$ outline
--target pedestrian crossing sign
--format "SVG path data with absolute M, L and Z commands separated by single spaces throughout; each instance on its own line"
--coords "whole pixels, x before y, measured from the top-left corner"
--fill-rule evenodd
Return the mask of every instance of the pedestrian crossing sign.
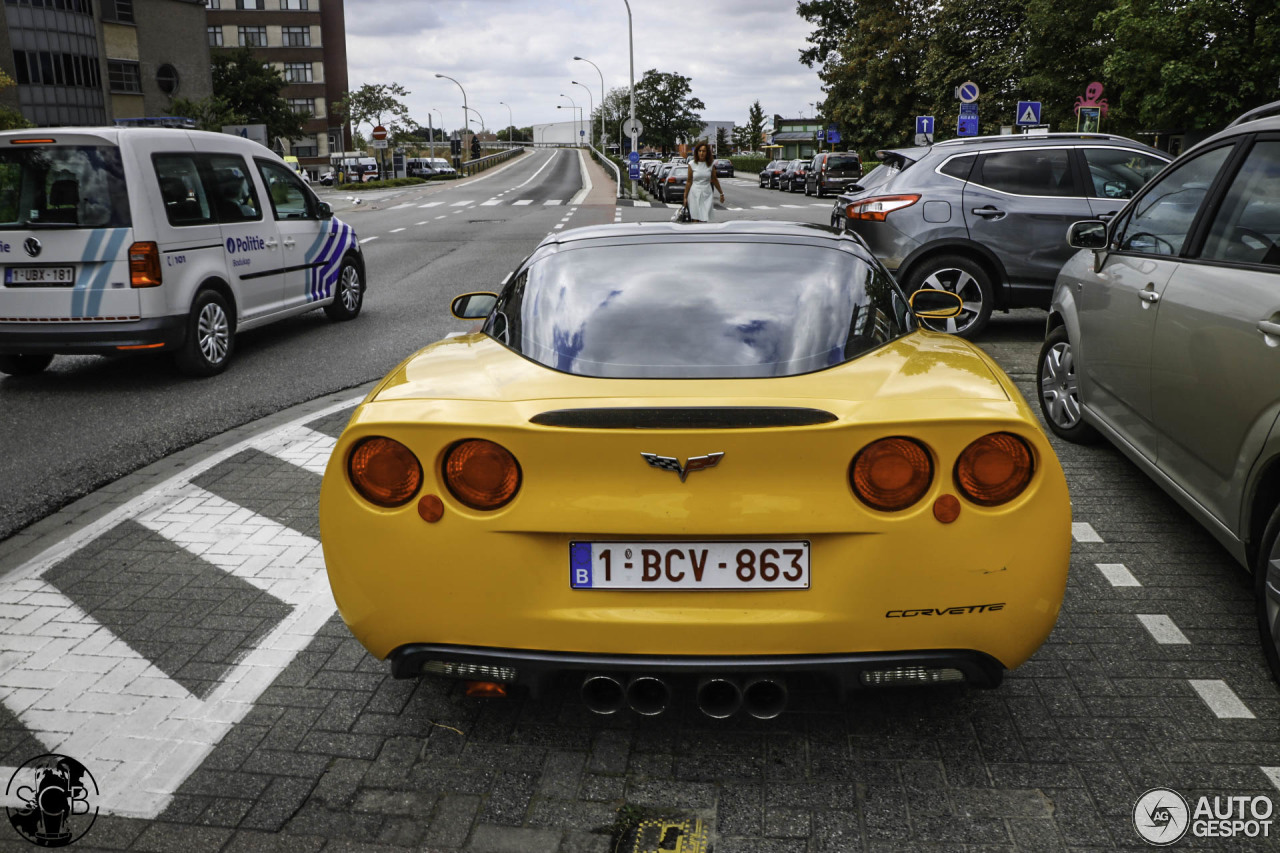
M 1038 126 L 1041 124 L 1041 118 L 1042 106 L 1041 102 L 1023 101 L 1018 101 L 1017 110 L 1016 125 L 1025 127 Z

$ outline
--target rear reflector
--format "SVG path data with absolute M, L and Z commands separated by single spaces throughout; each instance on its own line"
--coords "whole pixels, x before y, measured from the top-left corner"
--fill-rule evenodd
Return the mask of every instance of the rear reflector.
M 493 681 L 510 683 L 516 681 L 517 673 L 516 668 L 477 664 L 441 661 L 424 661 L 421 666 L 420 673 L 461 679 Z
M 959 683 L 965 680 L 964 674 L 959 670 L 953 668 L 899 667 L 894 669 L 862 671 L 861 680 L 865 686 L 873 687 Z
M 469 697 L 492 698 L 500 698 L 507 696 L 507 689 L 505 685 L 498 683 L 487 681 L 468 681 L 465 686 L 465 695 Z
M 123 351 L 144 350 L 161 348 L 166 345 L 162 342 L 158 343 L 137 345 L 121 345 L 114 347 L 118 350 Z

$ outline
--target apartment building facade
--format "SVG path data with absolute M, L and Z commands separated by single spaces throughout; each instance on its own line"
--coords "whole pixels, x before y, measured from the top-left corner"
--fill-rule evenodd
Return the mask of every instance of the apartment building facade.
M 172 97 L 199 99 L 211 94 L 210 56 L 205 37 L 205 12 L 203 0 L 5 0 L 0 21 L 0 66 L 17 84 L 0 92 L 0 100 L 37 126 L 105 125 L 115 120 L 165 115 Z
M 284 143 L 284 153 L 293 155 L 314 177 L 329 167 L 332 144 L 351 150 L 350 130 L 336 114 L 333 106 L 346 95 L 348 84 L 343 0 L 205 0 L 207 15 L 207 43 L 210 50 L 248 46 L 267 63 L 280 70 L 288 84 L 282 93 L 294 111 L 311 115 L 302 138 Z

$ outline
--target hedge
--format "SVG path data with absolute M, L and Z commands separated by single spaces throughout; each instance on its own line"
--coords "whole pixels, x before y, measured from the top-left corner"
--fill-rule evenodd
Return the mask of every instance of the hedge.
M 767 164 L 772 161 L 765 158 L 741 156 L 733 156 L 729 158 L 734 167 L 735 172 L 740 171 L 744 172 L 757 173 L 763 170 Z

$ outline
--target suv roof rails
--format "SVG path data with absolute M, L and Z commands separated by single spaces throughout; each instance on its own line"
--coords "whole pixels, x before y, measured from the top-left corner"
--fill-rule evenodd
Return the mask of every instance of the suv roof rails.
M 1070 138 L 1077 139 L 1101 139 L 1108 140 L 1133 141 L 1127 137 L 1115 134 L 1096 133 L 1057 132 L 1059 133 L 989 135 L 985 136 L 954 138 L 935 143 L 935 146 L 946 146 L 966 144 L 971 142 L 1000 141 L 1014 140 L 1018 141 L 1027 140 L 1058 139 Z
M 1228 128 L 1234 127 L 1242 123 L 1255 120 L 1274 115 L 1280 114 L 1280 101 L 1273 102 L 1257 107 L 1242 114 L 1227 125 Z

